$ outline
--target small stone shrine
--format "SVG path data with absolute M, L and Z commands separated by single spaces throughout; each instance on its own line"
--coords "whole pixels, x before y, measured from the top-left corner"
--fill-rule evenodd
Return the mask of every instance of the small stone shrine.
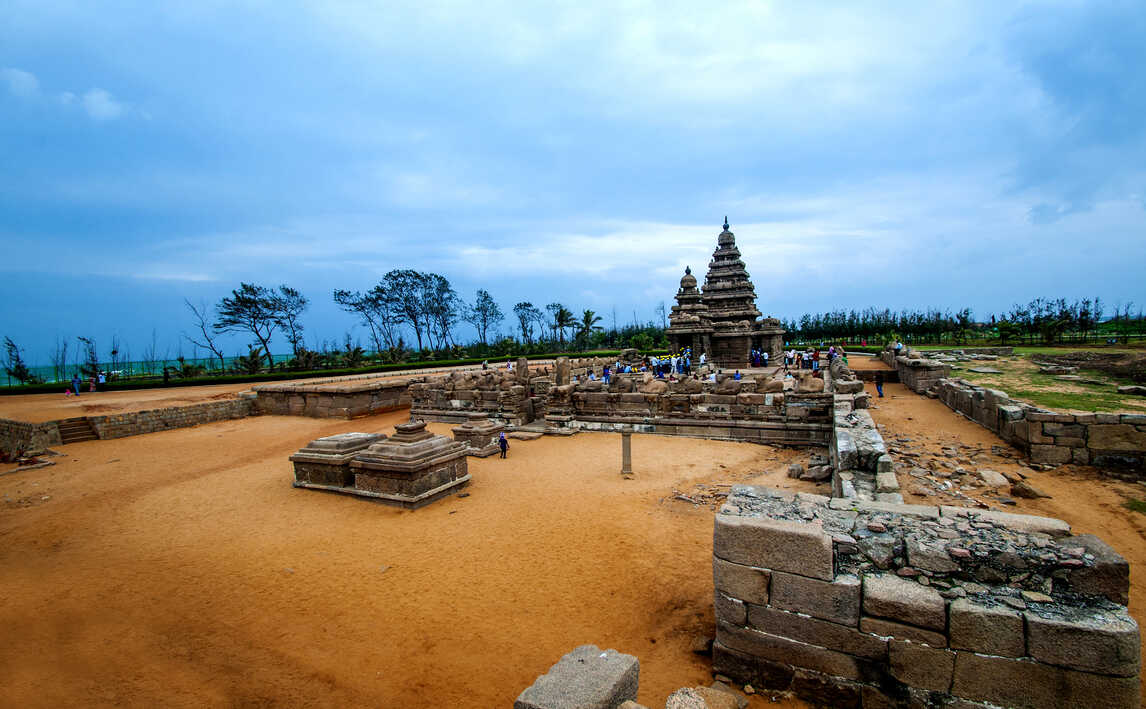
M 467 446 L 467 455 L 482 458 L 497 454 L 499 450 L 498 440 L 505 427 L 497 422 L 490 420 L 488 416 L 482 413 L 469 413 L 465 423 L 452 429 L 454 440 Z
M 325 437 L 313 441 L 289 458 L 294 463 L 295 487 L 321 486 L 343 488 L 352 487 L 354 483 L 354 474 L 350 468 L 350 462 L 354 455 L 387 436 L 383 434 L 351 432 Z
M 354 488 L 344 491 L 409 508 L 416 508 L 452 493 L 469 483 L 466 445 L 426 430 L 425 421 L 413 421 L 396 426 L 396 433 L 389 438 L 378 442 L 356 455 L 350 465 L 355 475 Z
M 315 440 L 289 458 L 294 464 L 295 480 L 293 486 L 360 496 L 408 508 L 417 508 L 454 492 L 468 484 L 467 444 L 427 431 L 424 420 L 396 425 L 396 433 L 388 439 L 384 434 L 346 433 Z
M 701 292 L 697 287 L 697 280 L 687 267 L 669 317 L 670 325 L 666 332 L 672 351 L 691 347 L 694 365 L 703 351 L 717 367 L 732 369 L 748 367 L 752 349 L 768 352 L 772 361 L 777 361 L 782 352 L 784 331 L 776 318 L 762 318 L 755 305 L 755 292 L 726 218 Z

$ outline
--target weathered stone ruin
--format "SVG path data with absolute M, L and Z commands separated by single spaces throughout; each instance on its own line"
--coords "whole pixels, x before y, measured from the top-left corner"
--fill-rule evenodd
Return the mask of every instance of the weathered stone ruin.
M 468 414 L 465 423 L 452 429 L 453 439 L 465 445 L 467 455 L 482 458 L 494 455 L 499 452 L 498 438 L 501 433 L 505 431 L 505 426 L 491 420 L 484 414 L 475 412 Z
M 295 470 L 294 486 L 359 496 L 402 507 L 417 508 L 457 491 L 468 484 L 467 445 L 430 432 L 422 420 L 397 425 L 395 434 L 388 438 L 379 434 L 348 433 L 316 440 L 291 457 Z
M 1137 707 L 1139 703 L 1139 630 L 1126 609 L 1130 575 L 1127 562 L 1093 535 L 1073 535 L 1061 520 L 965 508 L 906 505 L 837 499 L 736 485 L 715 519 L 713 566 L 717 628 L 713 651 L 714 670 L 754 687 L 790 691 L 816 704 L 840 707 Z
M 396 410 L 410 404 L 408 390 L 410 378 L 395 379 L 373 379 L 330 382 L 296 382 L 263 384 L 252 387 L 257 396 L 257 408 L 262 414 L 304 416 L 320 418 L 354 418 Z
M 750 364 L 750 354 L 753 349 L 767 352 L 774 363 L 781 356 L 784 331 L 775 317 L 760 320 L 761 314 L 755 307 L 755 291 L 735 243 L 735 238 L 726 220 L 711 261 L 702 292 L 697 289 L 697 281 L 688 267 L 676 296 L 677 303 L 669 316 L 670 325 L 666 332 L 673 352 L 690 347 L 695 365 L 703 351 L 719 368 L 742 369 Z

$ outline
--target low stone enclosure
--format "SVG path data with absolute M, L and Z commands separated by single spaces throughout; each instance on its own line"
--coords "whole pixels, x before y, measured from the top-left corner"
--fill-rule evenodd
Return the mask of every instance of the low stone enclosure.
M 256 412 L 253 398 L 242 396 L 236 399 L 208 402 L 190 405 L 104 415 L 83 416 L 98 439 L 112 439 L 250 416 Z M 30 423 L 0 418 L 0 450 L 10 455 L 22 451 L 39 451 L 64 443 L 60 431 L 61 421 L 51 421 L 40 423 Z
M 900 380 L 915 392 L 936 398 L 953 410 L 993 432 L 1028 456 L 1032 463 L 1052 465 L 1071 463 L 1096 465 L 1109 475 L 1139 480 L 1146 472 L 1146 414 L 1097 413 L 1075 414 L 1053 412 L 1013 400 L 1005 392 L 981 387 L 962 379 L 949 379 L 950 365 L 921 357 L 913 352 L 896 357 L 889 349 L 882 354 L 883 361 L 897 369 Z
M 818 705 L 838 707 L 1137 707 L 1139 703 L 1139 630 L 1126 608 L 1130 574 L 1127 561 L 1093 535 L 1073 535 L 1061 520 L 965 508 L 905 505 L 837 499 L 736 485 L 715 518 L 713 567 L 717 629 L 713 650 L 713 670 L 758 688 L 790 691 Z
M 408 390 L 411 383 L 422 378 L 401 378 L 342 382 L 336 383 L 313 383 L 309 382 L 264 384 L 253 387 L 257 397 L 257 405 L 260 413 L 275 415 L 292 415 L 322 418 L 354 418 L 396 410 L 411 405 Z

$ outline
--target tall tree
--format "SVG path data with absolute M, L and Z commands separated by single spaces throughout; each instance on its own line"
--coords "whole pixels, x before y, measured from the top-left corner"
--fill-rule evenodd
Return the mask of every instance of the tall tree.
M 21 350 L 15 342 L 8 337 L 4 337 L 5 358 L 4 367 L 8 376 L 15 379 L 21 384 L 36 384 L 41 382 L 40 378 L 34 375 L 24 361 Z
M 452 345 L 452 328 L 457 322 L 463 304 L 447 279 L 439 274 L 426 273 L 422 275 L 422 291 L 421 296 L 423 312 L 427 325 L 427 333 L 437 341 L 436 349 L 443 349 Z
M 265 287 L 253 284 L 241 283 L 240 288 L 233 290 L 231 296 L 225 297 L 216 305 L 217 318 L 213 326 L 215 332 L 249 332 L 260 342 L 262 351 L 266 356 L 269 368 L 273 371 L 273 357 L 270 351 L 270 341 L 280 322 L 278 307 L 272 291 Z M 253 349 L 248 355 L 255 356 Z
M 308 299 L 297 290 L 283 283 L 271 297 L 276 313 L 277 324 L 283 329 L 292 348 L 293 354 L 297 357 L 304 348 L 303 343 L 303 327 L 299 319 L 308 306 Z
M 217 345 L 207 318 L 207 305 L 201 302 L 197 307 L 185 298 L 184 302 L 193 315 L 195 326 L 199 331 L 198 339 L 184 333 L 184 338 L 195 345 L 209 350 L 218 358 L 220 371 L 226 369 L 225 357 L 222 351 Z
M 473 324 L 483 345 L 488 345 L 487 333 L 490 327 L 494 327 L 505 319 L 499 306 L 485 289 L 477 289 L 474 303 L 464 309 L 464 319 L 469 323 Z
M 577 337 L 582 341 L 583 347 L 593 332 L 603 330 L 602 326 L 596 325 L 603 319 L 599 316 L 597 316 L 593 310 L 583 310 L 581 321 L 577 325 Z
M 428 329 L 428 318 L 425 311 L 423 295 L 427 286 L 425 274 L 409 269 L 395 269 L 384 275 L 382 285 L 385 291 L 385 296 L 393 305 L 394 310 L 406 324 L 410 325 L 415 334 L 419 351 L 423 346 L 423 331 Z
M 518 319 L 523 341 L 527 343 L 532 342 L 534 324 L 544 324 L 544 314 L 530 302 L 526 301 L 517 303 L 514 307 L 514 312 Z
M 570 329 L 575 327 L 577 323 L 574 314 L 563 306 L 560 306 L 554 315 L 554 320 L 559 334 L 561 347 L 564 347 L 565 341 L 565 333 L 566 329 Z

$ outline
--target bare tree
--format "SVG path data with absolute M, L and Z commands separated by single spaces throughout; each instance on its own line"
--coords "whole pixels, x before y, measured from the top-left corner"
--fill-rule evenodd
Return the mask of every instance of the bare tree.
M 66 378 L 68 354 L 68 342 L 66 339 L 57 337 L 56 343 L 51 353 L 51 359 L 53 370 L 54 381 L 62 381 Z
M 544 327 L 544 314 L 530 302 L 526 301 L 517 303 L 514 307 L 514 312 L 518 319 L 523 341 L 527 343 L 532 343 L 532 338 L 535 324 L 540 324 Z
M 240 288 L 233 290 L 231 296 L 225 297 L 216 305 L 217 318 L 213 326 L 215 332 L 226 332 L 245 331 L 253 335 L 259 342 L 268 362 L 268 367 L 273 371 L 274 364 L 270 349 L 270 341 L 276 328 L 280 326 L 280 315 L 273 291 L 255 284 L 241 283 Z
M 301 350 L 305 349 L 303 341 L 303 327 L 299 319 L 308 306 L 308 299 L 295 289 L 284 284 L 279 286 L 278 291 L 271 296 L 277 312 L 277 319 L 279 326 L 283 328 L 292 347 L 293 354 L 297 357 Z
M 504 316 L 498 305 L 486 290 L 478 288 L 473 306 L 464 308 L 464 319 L 475 326 L 482 344 L 488 345 L 487 333 L 490 327 L 494 327 L 504 320 Z
M 219 361 L 219 370 L 222 371 L 226 369 L 225 356 L 222 350 L 216 345 L 212 327 L 208 321 L 206 304 L 202 300 L 197 307 L 185 298 L 184 303 L 192 313 L 195 326 L 199 332 L 198 339 L 183 332 L 183 337 L 197 347 L 201 347 L 210 351 Z

